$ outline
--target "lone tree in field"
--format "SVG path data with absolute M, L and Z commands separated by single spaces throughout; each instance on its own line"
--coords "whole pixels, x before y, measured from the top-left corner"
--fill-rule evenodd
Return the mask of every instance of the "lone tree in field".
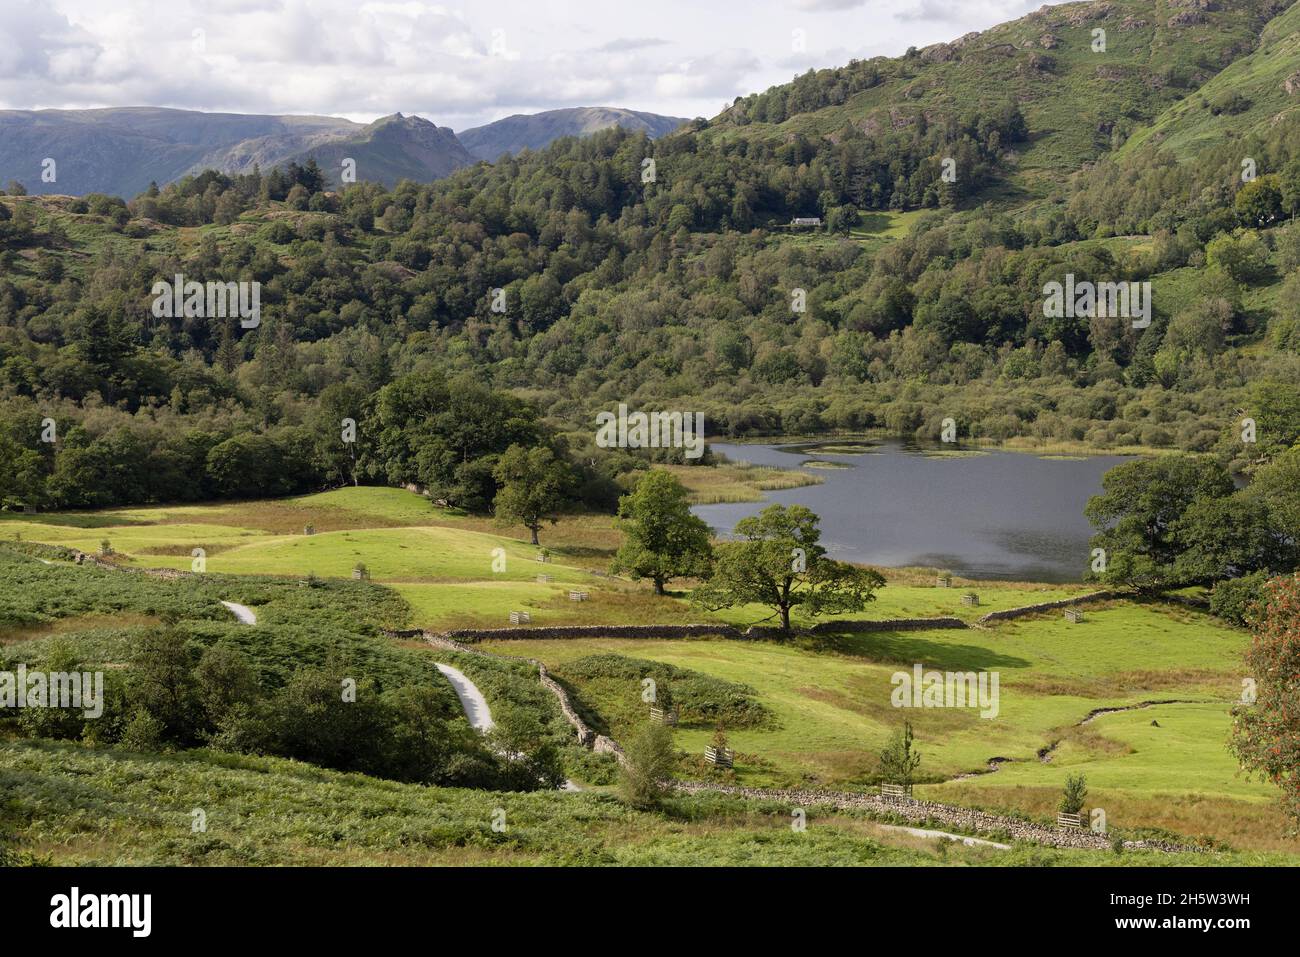
M 1062 795 L 1057 808 L 1064 814 L 1081 814 L 1088 791 L 1085 774 L 1067 775 Z
M 883 782 L 890 784 L 901 785 L 911 787 L 915 773 L 921 761 L 921 755 L 913 750 L 913 733 L 910 722 L 905 722 L 903 727 L 896 732 L 880 754 L 880 765 Z
M 1235 709 L 1230 747 L 1246 770 L 1263 776 L 1282 789 L 1284 806 L 1293 820 L 1300 824 L 1300 577 L 1274 579 L 1265 586 L 1265 593 L 1252 622 L 1254 637 L 1246 658 L 1248 672 L 1253 681 L 1252 694 L 1243 694 L 1243 703 Z
M 723 543 L 716 547 L 713 573 L 709 580 L 692 594 L 692 600 L 710 611 L 747 604 L 760 604 L 774 609 L 773 617 L 780 617 L 782 630 L 789 633 L 791 610 L 800 606 L 808 616 L 860 611 L 874 598 L 873 592 L 884 585 L 884 580 L 876 571 L 829 559 L 820 542 L 819 517 L 805 506 L 771 505 L 759 514 L 738 521 L 734 533 L 743 540 Z
M 557 458 L 550 449 L 542 446 L 531 448 L 513 444 L 500 458 L 493 474 L 501 485 L 494 502 L 496 519 L 504 524 L 521 524 L 530 530 L 532 545 L 539 545 L 538 533 L 544 520 L 554 525 L 558 520 L 558 512 L 564 501 L 570 478 L 568 466 Z
M 633 491 L 619 499 L 618 526 L 625 534 L 624 542 L 617 552 L 611 570 L 616 573 L 626 572 L 635 580 L 647 578 L 653 582 L 655 594 L 664 595 L 666 581 L 682 577 L 699 577 L 707 574 L 712 560 L 709 527 L 704 521 L 691 514 L 686 490 L 671 472 L 654 468 L 641 478 Z
M 625 761 L 621 768 L 620 791 L 627 803 L 638 808 L 649 808 L 658 804 L 664 793 L 676 762 L 671 731 L 668 726 L 655 722 L 649 722 L 642 726 L 639 732 L 628 741 L 625 750 Z

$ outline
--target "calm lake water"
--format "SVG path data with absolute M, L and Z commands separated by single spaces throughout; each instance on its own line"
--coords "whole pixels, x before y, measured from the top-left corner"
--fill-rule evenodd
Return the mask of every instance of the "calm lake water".
M 736 522 L 773 503 L 806 505 L 821 517 L 822 542 L 836 558 L 883 566 L 933 566 L 968 578 L 1066 582 L 1078 581 L 1089 568 L 1091 527 L 1082 513 L 1089 498 L 1101 491 L 1101 477 L 1109 468 L 1128 460 L 1120 456 L 1092 456 L 1076 460 L 1042 458 L 1027 454 L 993 451 L 972 455 L 946 456 L 903 443 L 883 442 L 860 454 L 830 454 L 810 445 L 743 445 L 712 443 L 712 448 L 733 460 L 793 469 L 808 461 L 833 462 L 847 467 L 807 469 L 825 479 L 823 484 L 766 493 L 765 502 L 697 506 L 693 510 L 721 536 L 730 535 Z M 855 441 L 827 446 L 862 445 Z

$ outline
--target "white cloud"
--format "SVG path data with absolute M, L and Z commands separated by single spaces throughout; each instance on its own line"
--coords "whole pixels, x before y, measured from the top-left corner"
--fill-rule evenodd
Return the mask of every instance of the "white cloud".
M 906 19 L 917 0 L 751 0 L 744 15 L 696 0 L 659 0 L 652 6 L 591 0 L 480 0 L 462 5 L 408 0 L 118 0 L 6 0 L 0 23 L 0 108 L 84 107 L 146 105 L 241 112 L 330 114 L 365 120 L 401 110 L 460 130 L 512 113 L 582 105 L 620 106 L 682 116 L 712 115 L 738 95 L 759 91 L 806 70 L 949 39 L 1022 13 L 1042 0 L 974 0 L 941 4 L 922 0 L 921 19 Z M 807 40 L 800 50 L 791 43 L 795 29 Z M 202 31 L 202 48 L 195 47 L 194 31 Z
M 867 0 L 794 0 L 794 5 L 800 9 L 816 12 L 827 12 L 848 10 L 866 5 Z

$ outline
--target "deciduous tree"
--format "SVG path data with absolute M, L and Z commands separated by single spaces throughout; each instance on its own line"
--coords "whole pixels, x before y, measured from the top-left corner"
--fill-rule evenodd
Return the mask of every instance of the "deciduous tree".
M 782 630 L 789 633 L 791 610 L 797 607 L 810 616 L 862 610 L 873 597 L 873 592 L 885 583 L 877 571 L 830 559 L 820 543 L 819 517 L 805 506 L 770 506 L 757 515 L 738 521 L 734 533 L 742 540 L 722 543 L 716 548 L 714 570 L 709 580 L 692 594 L 693 601 L 712 610 L 754 603 L 774 609 L 774 616 L 780 616 Z
M 539 545 L 538 534 L 543 522 L 549 520 L 552 525 L 558 521 L 558 512 L 564 501 L 571 479 L 569 467 L 548 448 L 541 446 L 530 448 L 514 444 L 502 455 L 494 471 L 494 476 L 501 486 L 494 503 L 496 517 L 500 522 L 521 524 L 530 530 L 532 545 Z
M 686 490 L 674 474 L 662 469 L 654 469 L 643 475 L 632 492 L 619 499 L 619 528 L 625 533 L 625 539 L 614 560 L 612 571 L 629 573 L 634 579 L 650 578 L 657 594 L 664 594 L 664 584 L 674 578 L 707 575 L 712 556 L 709 526 L 691 513 Z
M 1281 789 L 1283 803 L 1289 815 L 1300 824 L 1300 577 L 1276 578 L 1266 586 L 1262 610 L 1252 627 L 1255 636 L 1245 659 L 1255 695 L 1235 709 L 1230 745 L 1244 769 L 1262 776 Z

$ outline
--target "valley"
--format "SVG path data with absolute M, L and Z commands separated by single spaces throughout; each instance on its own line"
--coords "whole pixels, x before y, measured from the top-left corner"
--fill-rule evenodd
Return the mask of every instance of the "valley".
M 992 10 L 767 0 L 742 15 L 671 1 L 650 20 L 616 8 L 308 2 L 281 10 L 257 0 L 185 7 L 183 29 L 132 1 L 120 15 L 55 0 L 18 6 L 1 24 L 0 131 L 0 868 L 22 867 L 21 891 L 153 865 L 185 878 L 157 887 L 160 922 L 209 899 L 236 913 L 228 867 L 321 868 L 242 904 L 346 897 L 377 926 L 398 919 L 387 875 L 330 886 L 327 867 L 998 867 L 941 899 L 1061 934 L 1116 917 L 1080 871 L 1143 868 L 1151 890 L 1169 867 L 1233 868 L 1232 877 L 1300 864 L 1300 223 L 1300 4 L 1287 0 L 1067 0 L 997 24 Z M 511 902 L 513 924 L 536 928 L 524 874 L 487 893 L 466 873 L 457 901 Z M 900 876 L 870 898 L 892 916 L 934 901 Z M 605 897 L 546 876 L 563 908 L 599 909 Z M 724 908 L 706 913 L 717 934 L 746 923 Z
M 318 576 L 346 580 L 358 563 L 399 598 L 383 625 L 443 631 L 469 627 L 508 628 L 508 611 L 528 610 L 533 623 L 595 626 L 596 637 L 550 640 L 498 636 L 474 646 L 491 654 L 540 659 L 573 696 L 579 711 L 598 732 L 624 741 L 643 720 L 638 675 L 663 666 L 685 710 L 674 736 L 682 777 L 745 787 L 866 791 L 878 773 L 876 755 L 900 712 L 890 706 L 890 674 L 915 662 L 945 670 L 998 671 L 1002 678 L 1000 712 L 993 721 L 961 709 L 916 709 L 910 715 L 922 754 L 916 797 L 949 805 L 970 805 L 1042 820 L 1067 773 L 1086 772 L 1094 801 L 1126 836 L 1171 835 L 1184 842 L 1210 839 L 1239 853 L 1292 854 L 1266 786 L 1241 779 L 1226 748 L 1230 708 L 1238 693 L 1246 635 L 1198 611 L 1161 601 L 1109 600 L 1086 604 L 1086 624 L 1070 625 L 1056 611 L 964 630 L 837 632 L 832 622 L 793 642 L 707 638 L 648 640 L 598 636 L 600 625 L 718 621 L 743 625 L 763 617 L 757 609 L 735 609 L 716 617 L 689 606 L 678 594 L 656 598 L 639 585 L 601 573 L 610 546 L 591 546 L 599 527 L 582 518 L 562 521 L 548 537 L 549 562 L 537 562 L 538 550 L 506 534 L 489 533 L 407 491 L 363 487 L 269 502 L 7 518 L 0 527 L 0 542 L 36 542 L 93 552 L 107 539 L 114 563 L 129 567 L 191 568 L 193 548 L 206 549 L 207 576 Z M 969 624 L 988 611 L 1086 594 L 1089 588 L 984 581 L 941 589 L 919 571 L 893 571 L 868 612 L 873 619 L 959 617 Z M 459 669 L 480 688 L 490 710 L 517 698 L 519 686 L 483 683 L 483 662 L 403 640 L 404 653 Z M 719 776 L 698 757 L 721 722 L 737 755 L 735 770 Z M 608 789 L 610 766 L 566 766 L 594 800 Z M 720 692 L 731 710 L 691 712 L 687 692 L 698 684 L 704 704 Z M 956 599 L 968 584 L 983 597 L 979 609 L 964 608 Z M 60 562 L 43 574 L 88 574 Z M 591 599 L 575 605 L 565 593 L 581 587 Z M 4 646 L 11 659 L 26 649 L 21 642 Z M 98 643 L 72 630 L 60 639 Z M 139 854 L 144 848 L 127 844 L 118 853 Z M 248 602 L 259 622 L 266 617 L 255 601 Z M 543 694 L 528 706 L 550 709 Z

